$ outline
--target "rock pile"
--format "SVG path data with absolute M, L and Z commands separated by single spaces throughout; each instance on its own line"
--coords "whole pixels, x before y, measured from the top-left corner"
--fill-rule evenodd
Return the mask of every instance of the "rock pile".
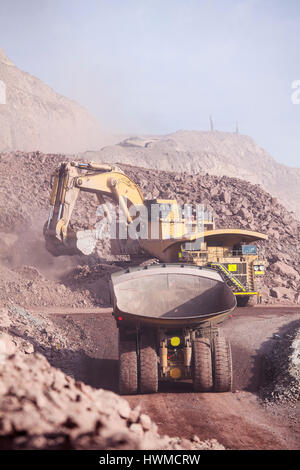
M 292 324 L 287 332 L 283 336 L 279 335 L 275 335 L 276 341 L 272 351 L 266 356 L 264 370 L 265 383 L 260 390 L 260 394 L 265 403 L 270 404 L 274 402 L 287 403 L 296 403 L 300 397 L 300 321 L 292 322 Z
M 6 266 L 0 265 L 0 306 L 8 306 L 14 303 L 22 306 L 26 308 L 38 306 L 42 307 L 47 306 L 59 305 L 63 307 L 76 307 L 93 306 L 97 303 L 107 303 L 107 296 L 101 290 L 101 296 L 97 291 L 96 286 L 92 291 L 92 283 L 88 283 L 89 289 L 82 283 L 78 283 L 75 291 L 72 284 L 65 285 L 57 280 L 48 279 L 43 275 L 33 266 L 29 266 L 25 265 L 18 269 L 10 269 Z M 101 279 L 97 284 L 101 286 Z
M 202 441 L 195 436 L 190 440 L 158 435 L 156 424 L 138 408 L 131 409 L 127 401 L 112 392 L 95 389 L 76 381 L 59 370 L 51 367 L 45 357 L 38 353 L 30 354 L 19 353 L 2 357 L 0 365 L 0 449 L 137 449 L 225 449 L 216 440 Z

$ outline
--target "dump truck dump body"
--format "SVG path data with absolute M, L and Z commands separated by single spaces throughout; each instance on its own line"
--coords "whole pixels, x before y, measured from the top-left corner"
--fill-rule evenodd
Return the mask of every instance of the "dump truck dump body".
M 111 288 L 115 313 L 128 321 L 160 327 L 184 327 L 193 326 L 214 318 L 227 316 L 236 306 L 236 301 L 232 291 L 224 281 L 220 274 L 213 270 L 189 265 L 164 264 L 145 267 L 133 268 L 115 273 L 111 277 Z

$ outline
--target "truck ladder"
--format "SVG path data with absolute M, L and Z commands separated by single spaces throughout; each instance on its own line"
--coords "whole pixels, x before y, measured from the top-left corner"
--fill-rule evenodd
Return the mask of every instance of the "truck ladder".
M 230 272 L 223 264 L 219 263 L 211 263 L 211 267 L 212 267 L 218 271 L 219 271 L 227 283 L 229 285 L 239 292 L 246 292 L 248 291 L 247 286 L 245 286 L 234 276 L 230 273 Z

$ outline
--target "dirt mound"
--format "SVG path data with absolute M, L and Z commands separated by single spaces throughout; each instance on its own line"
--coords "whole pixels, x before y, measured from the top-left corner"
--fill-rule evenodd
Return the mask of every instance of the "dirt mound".
M 7 308 L 0 309 L 0 338 L 1 354 L 13 354 L 19 352 L 28 353 L 37 352 L 45 356 L 52 366 L 60 369 L 68 375 L 84 381 L 86 376 L 85 370 L 88 366 L 86 359 L 93 357 L 97 346 L 86 333 L 85 329 L 73 320 L 72 316 L 66 315 L 52 318 L 38 312 L 33 312 L 25 309 L 16 304 L 11 303 Z M 84 351 L 81 350 L 84 343 Z M 84 364 L 81 371 L 81 363 Z M 116 341 L 115 336 L 112 340 Z
M 61 282 L 48 279 L 41 275 L 35 266 L 23 266 L 19 269 L 14 270 L 10 269 L 6 266 L 0 265 L 0 305 L 6 306 L 12 303 L 16 303 L 26 308 L 36 306 L 51 306 L 55 305 L 75 307 L 92 306 L 95 304 L 95 300 L 91 292 L 83 287 L 83 284 L 75 286 L 78 288 L 75 290 L 73 285 L 66 286 Z
M 288 209 L 296 212 L 300 218 L 300 169 L 288 167 L 278 163 L 250 137 L 234 133 L 216 131 L 212 132 L 202 131 L 186 131 L 182 130 L 165 136 L 151 137 L 140 137 L 126 139 L 116 145 L 105 147 L 97 152 L 88 152 L 83 154 L 83 158 L 105 162 L 113 162 L 117 161 L 127 164 L 160 170 L 186 172 L 191 174 L 208 173 L 213 175 L 234 177 L 246 180 L 253 184 L 260 184 L 266 190 L 278 198 Z
M 296 403 L 300 397 L 300 322 L 299 320 L 292 323 L 288 331 L 282 336 L 278 334 L 274 335 L 275 344 L 272 350 L 265 358 L 264 374 L 265 380 L 265 384 L 260 390 L 260 394 L 265 403 L 270 404 L 274 402 L 285 403 Z
M 13 353 L 18 352 L 29 353 L 36 351 L 44 354 L 52 363 L 57 364 L 63 359 L 64 351 L 74 349 L 78 335 L 74 329 L 73 334 L 74 339 L 71 341 L 68 336 L 69 328 L 63 330 L 62 326 L 58 326 L 46 317 L 38 313 L 34 314 L 15 304 L 11 303 L 7 308 L 5 307 L 0 309 L 0 334 L 2 345 L 1 353 Z
M 6 88 L 6 103 L 0 105 L 0 151 L 11 149 L 16 150 L 32 151 L 38 149 L 48 152 L 58 151 L 70 153 L 88 150 L 96 150 L 115 140 L 103 133 L 95 119 L 82 107 L 75 102 L 58 94 L 40 80 L 27 73 L 20 70 L 6 56 L 0 48 L 0 82 L 4 83 Z
M 146 199 L 158 198 L 176 198 L 180 204 L 189 203 L 202 203 L 215 213 L 216 227 L 233 227 L 256 230 L 268 234 L 269 240 L 261 245 L 267 261 L 267 273 L 263 281 L 262 292 L 266 301 L 273 303 L 279 302 L 287 303 L 291 302 L 300 303 L 300 295 L 299 267 L 300 263 L 298 246 L 300 235 L 300 223 L 274 197 L 267 193 L 258 185 L 252 185 L 245 181 L 234 178 L 213 176 L 206 174 L 197 174 L 193 175 L 146 169 L 125 165 L 121 165 L 124 170 L 141 188 Z M 86 285 L 88 289 L 95 281 L 92 266 L 100 262 L 94 256 L 87 258 L 64 258 L 63 262 L 50 256 L 45 250 L 42 232 L 43 225 L 48 218 L 49 184 L 50 175 L 60 162 L 67 159 L 61 155 L 9 153 L 0 155 L 0 168 L 3 178 L 0 196 L 1 231 L 7 239 L 6 243 L 7 249 L 2 249 L 1 256 L 14 269 L 19 269 L 23 264 L 36 266 L 46 278 L 57 271 L 62 273 L 67 269 L 72 272 L 66 281 L 67 289 Z M 83 229 L 93 228 L 97 222 L 96 209 L 98 204 L 95 197 L 89 194 L 81 194 L 72 218 L 72 222 Z M 101 242 L 97 248 L 99 258 L 108 258 L 109 247 Z M 80 269 L 86 270 L 85 276 L 79 275 Z M 75 266 L 86 264 L 89 268 L 78 268 Z M 16 242 L 11 235 L 19 235 Z M 98 301 L 92 292 L 93 302 Z M 102 290 L 105 290 L 105 278 Z M 97 285 L 91 288 L 97 291 Z

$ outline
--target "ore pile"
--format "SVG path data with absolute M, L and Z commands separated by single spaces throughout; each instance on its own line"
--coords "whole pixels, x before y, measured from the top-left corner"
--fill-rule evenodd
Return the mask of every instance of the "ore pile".
M 289 330 L 282 335 L 278 334 L 274 334 L 275 343 L 273 348 L 269 354 L 265 357 L 264 373 L 265 379 L 265 383 L 260 390 L 260 394 L 265 403 L 270 404 L 275 402 L 282 403 L 290 403 L 294 404 L 300 399 L 300 320 L 291 323 Z

